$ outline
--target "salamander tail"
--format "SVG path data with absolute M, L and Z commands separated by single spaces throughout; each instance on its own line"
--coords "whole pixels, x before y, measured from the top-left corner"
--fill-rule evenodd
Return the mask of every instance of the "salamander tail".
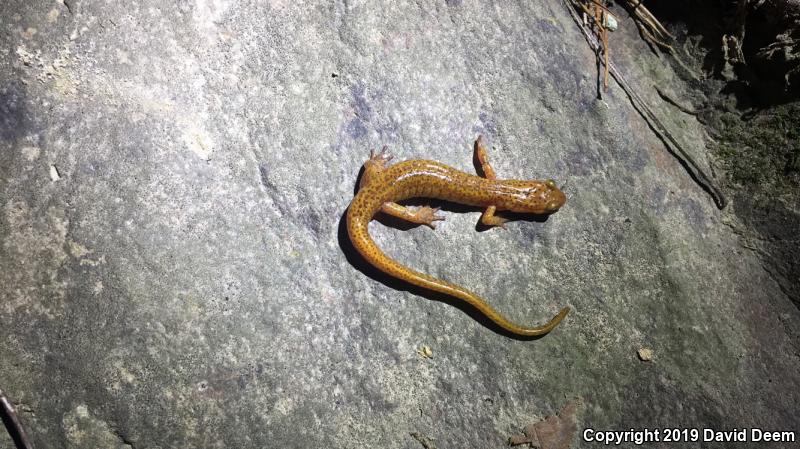
M 483 299 L 470 291 L 459 286 L 412 269 L 390 258 L 377 246 L 368 233 L 367 228 L 368 221 L 358 218 L 352 217 L 348 213 L 348 233 L 355 248 L 368 262 L 385 273 L 414 285 L 448 295 L 462 300 L 468 303 L 501 328 L 516 335 L 529 337 L 545 335 L 555 328 L 570 311 L 569 307 L 564 308 L 548 322 L 543 325 L 535 327 L 527 327 L 518 325 L 508 320 Z

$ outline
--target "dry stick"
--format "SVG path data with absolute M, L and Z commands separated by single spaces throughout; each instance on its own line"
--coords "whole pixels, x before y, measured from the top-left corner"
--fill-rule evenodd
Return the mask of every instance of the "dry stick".
M 610 14 L 606 6 L 600 3 L 596 0 L 589 0 L 589 3 L 593 4 L 594 7 L 590 12 L 588 4 L 581 4 L 580 6 L 587 15 L 591 15 L 594 23 L 597 28 L 597 32 L 600 36 L 603 46 L 603 55 L 605 62 L 605 67 L 603 79 L 603 90 L 608 91 L 608 68 L 609 56 L 608 31 L 605 25 L 604 14 Z
M 674 52 L 673 48 L 664 41 L 674 38 L 661 24 L 641 3 L 633 4 L 631 0 L 627 0 L 628 7 L 631 8 L 634 16 L 634 22 L 647 40 L 667 51 Z
M 683 148 L 655 115 L 644 100 L 635 92 L 616 68 L 614 64 L 609 62 L 607 67 L 614 78 L 627 94 L 636 110 L 641 114 L 648 124 L 665 144 L 670 153 L 677 158 L 685 168 L 694 181 L 710 195 L 719 209 L 723 209 L 727 203 L 725 196 L 707 175 L 702 171 L 694 160 Z M 599 44 L 595 38 L 584 26 L 574 9 L 564 0 L 562 2 L 584 35 L 587 41 L 596 52 L 599 48 Z
M 602 34 L 601 34 L 603 42 L 604 54 L 605 61 L 604 80 L 604 88 L 607 92 L 608 88 L 608 80 L 610 60 L 609 54 L 608 31 L 604 25 L 601 29 Z
M 604 88 L 607 92 L 608 88 L 608 79 L 609 69 L 608 69 L 610 60 L 609 51 L 608 30 L 605 22 L 607 17 L 604 15 L 608 13 L 601 10 L 598 10 L 600 20 L 599 25 L 601 33 L 602 41 L 603 45 L 605 62 L 604 81 Z
M 605 63 L 603 82 L 604 91 L 608 91 L 608 73 L 609 51 L 607 32 L 605 25 L 604 14 L 606 14 L 605 10 L 605 6 L 595 2 L 593 19 L 595 24 L 603 46 L 603 55 Z
M 9 433 L 18 449 L 34 449 L 23 427 L 20 422 L 15 408 L 1 388 L 0 390 L 0 415 L 2 415 L 2 419 Z
M 646 22 L 660 34 L 664 37 L 675 38 L 652 14 L 642 3 L 641 0 L 636 1 L 628 0 L 626 1 L 634 11 L 636 15 Z
M 598 0 L 589 0 L 589 2 L 595 4 L 593 5 L 598 6 L 601 8 L 606 12 L 610 12 L 607 6 L 603 3 L 602 3 Z
M 664 50 L 674 54 L 674 48 L 670 45 L 664 42 L 657 38 L 645 27 L 637 23 L 637 25 L 644 36 L 650 41 L 658 46 Z

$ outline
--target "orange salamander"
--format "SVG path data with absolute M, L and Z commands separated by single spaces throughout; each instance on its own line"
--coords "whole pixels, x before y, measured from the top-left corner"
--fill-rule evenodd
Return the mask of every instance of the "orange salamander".
M 475 151 L 485 177 L 471 175 L 434 161 L 426 160 L 410 160 L 388 166 L 392 157 L 383 150 L 366 161 L 358 192 L 347 210 L 347 229 L 354 247 L 369 263 L 389 275 L 414 285 L 452 296 L 467 302 L 504 330 L 520 336 L 537 336 L 546 334 L 556 327 L 569 312 L 569 307 L 564 308 L 546 324 L 536 327 L 524 327 L 509 321 L 479 296 L 459 286 L 411 269 L 390 258 L 380 250 L 368 233 L 368 224 L 379 211 L 418 224 L 423 224 L 435 229 L 435 221 L 445 219 L 436 213 L 439 208 L 421 207 L 413 210 L 396 203 L 405 199 L 427 197 L 473 206 L 486 207 L 480 220 L 484 225 L 505 227 L 506 219 L 494 214 L 497 210 L 537 214 L 549 214 L 559 210 L 567 198 L 552 180 L 498 180 L 489 162 L 483 138 L 479 136 L 475 143 Z

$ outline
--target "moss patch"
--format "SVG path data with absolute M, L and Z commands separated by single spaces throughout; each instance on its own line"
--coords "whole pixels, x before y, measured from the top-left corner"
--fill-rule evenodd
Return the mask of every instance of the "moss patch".
M 774 106 L 768 110 L 760 112 L 747 119 L 743 119 L 732 113 L 720 113 L 713 122 L 720 126 L 722 135 L 714 150 L 727 174 L 728 181 L 734 189 L 743 188 L 768 198 L 782 197 L 795 194 L 800 190 L 800 119 L 800 102 Z

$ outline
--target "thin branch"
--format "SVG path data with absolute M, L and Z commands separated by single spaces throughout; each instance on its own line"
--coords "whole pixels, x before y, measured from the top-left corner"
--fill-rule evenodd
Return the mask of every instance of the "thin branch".
M 34 449 L 20 421 L 15 407 L 5 394 L 1 388 L 0 390 L 0 414 L 8 432 L 18 449 Z

